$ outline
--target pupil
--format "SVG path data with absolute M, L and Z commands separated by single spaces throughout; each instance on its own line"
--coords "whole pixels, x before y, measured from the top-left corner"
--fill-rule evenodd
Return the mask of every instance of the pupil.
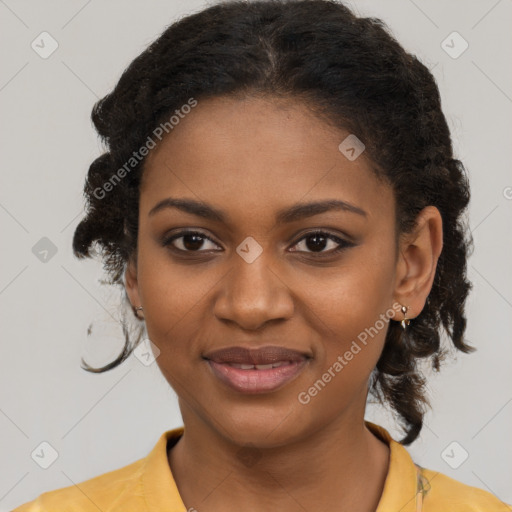
M 188 250 L 195 250 L 200 249 L 204 241 L 202 237 L 198 235 L 194 234 L 187 234 L 183 236 L 183 243 L 184 247 Z M 186 241 L 189 241 L 192 240 L 192 241 L 193 242 L 189 243 Z
M 306 238 L 306 244 L 308 249 L 313 251 L 316 249 L 321 251 L 321 250 L 325 249 L 327 237 L 320 235 L 322 234 L 313 234 L 315 235 L 311 235 Z M 309 243 L 310 240 L 315 240 L 315 242 L 313 243 Z

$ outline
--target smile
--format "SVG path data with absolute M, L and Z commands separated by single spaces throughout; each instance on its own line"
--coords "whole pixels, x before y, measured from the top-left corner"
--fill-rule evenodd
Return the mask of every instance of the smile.
M 207 360 L 214 376 L 233 390 L 243 393 L 252 394 L 258 394 L 275 391 L 296 378 L 304 368 L 308 361 L 305 357 L 298 361 L 278 361 L 267 364 L 261 364 L 223 363 Z

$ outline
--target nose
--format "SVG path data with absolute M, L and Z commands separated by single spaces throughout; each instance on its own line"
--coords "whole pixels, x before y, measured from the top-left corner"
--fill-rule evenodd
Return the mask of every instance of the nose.
M 221 282 L 221 292 L 217 295 L 214 307 L 214 314 L 220 320 L 236 323 L 240 327 L 246 330 L 257 330 L 267 323 L 274 321 L 289 319 L 293 315 L 294 305 L 292 293 L 278 270 L 274 270 L 275 265 L 270 266 L 270 261 L 265 256 L 265 251 L 250 264 L 236 254 L 234 264 Z

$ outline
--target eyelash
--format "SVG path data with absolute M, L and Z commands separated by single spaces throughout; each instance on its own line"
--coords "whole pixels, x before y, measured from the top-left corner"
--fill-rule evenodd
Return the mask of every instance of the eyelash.
M 314 254 L 316 258 L 320 258 L 338 253 L 355 245 L 354 243 L 342 239 L 326 231 L 318 230 L 314 230 L 301 235 L 303 236 L 292 245 L 294 246 L 306 239 L 315 235 L 319 236 L 320 235 L 339 244 L 339 247 L 326 252 L 302 251 L 291 251 L 294 252 L 309 254 Z M 170 247 L 171 250 L 180 252 L 181 253 L 193 253 L 210 252 L 208 251 L 186 251 L 172 246 L 172 242 L 177 239 L 181 238 L 186 235 L 198 235 L 202 238 L 216 244 L 214 240 L 200 231 L 192 230 L 184 230 L 167 237 L 162 240 L 162 245 L 165 247 Z

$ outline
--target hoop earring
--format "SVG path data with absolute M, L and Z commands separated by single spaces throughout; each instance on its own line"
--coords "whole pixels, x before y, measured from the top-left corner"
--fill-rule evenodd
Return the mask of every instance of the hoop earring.
M 409 308 L 409 306 L 402 306 L 401 309 L 402 314 L 404 315 L 404 319 L 401 321 L 401 325 L 405 332 L 407 326 L 410 324 L 410 318 L 409 320 L 406 316 L 406 314 Z

